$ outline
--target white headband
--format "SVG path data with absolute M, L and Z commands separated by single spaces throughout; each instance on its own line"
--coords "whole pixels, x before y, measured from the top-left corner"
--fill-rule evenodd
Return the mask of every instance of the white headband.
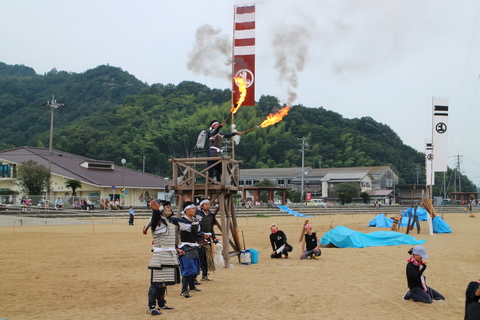
M 203 204 L 211 202 L 207 199 L 205 199 L 201 201 L 199 205 L 201 207 Z
M 196 205 L 194 204 L 189 204 L 191 205 L 187 205 L 184 209 L 184 211 L 185 211 L 192 208 L 196 208 Z

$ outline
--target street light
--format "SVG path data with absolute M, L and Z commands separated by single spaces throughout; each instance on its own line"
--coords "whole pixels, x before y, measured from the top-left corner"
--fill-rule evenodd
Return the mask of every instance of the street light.
M 54 97 L 54 95 L 52 95 L 52 100 L 41 105 L 44 106 L 49 106 L 51 109 L 51 115 L 49 145 L 49 167 L 48 165 L 49 173 L 49 178 L 47 188 L 47 199 L 50 200 L 51 184 L 51 175 L 52 159 L 52 155 L 53 133 L 53 129 L 54 113 L 54 109 L 58 109 L 60 107 L 65 107 L 68 105 L 64 104 L 57 103 Z

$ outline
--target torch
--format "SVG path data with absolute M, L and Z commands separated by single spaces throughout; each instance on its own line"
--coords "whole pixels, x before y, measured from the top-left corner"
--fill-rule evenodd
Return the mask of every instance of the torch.
M 247 84 L 244 78 L 242 77 L 235 77 L 235 82 L 237 85 L 240 92 L 240 96 L 237 102 L 231 107 L 229 115 L 226 118 L 222 124 L 223 127 L 230 116 L 237 112 L 240 107 L 244 101 L 246 97 L 247 92 L 246 87 L 247 89 Z

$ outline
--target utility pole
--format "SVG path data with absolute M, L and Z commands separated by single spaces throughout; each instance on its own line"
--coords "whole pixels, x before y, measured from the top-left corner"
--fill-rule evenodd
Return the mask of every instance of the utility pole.
M 418 166 L 415 168 L 416 174 L 416 183 L 418 186 L 419 182 L 419 176 L 420 168 Z
M 303 137 L 299 140 L 301 140 L 301 144 L 300 144 L 302 148 L 300 151 L 302 152 L 302 164 L 301 183 L 301 198 L 302 206 L 304 203 L 304 173 L 305 175 L 304 168 L 304 163 L 305 147 L 308 147 L 308 144 L 305 142 L 307 138 L 305 137 Z
M 460 168 L 461 158 L 462 156 L 457 153 L 456 158 L 456 172 L 458 172 L 458 185 L 459 189 L 458 192 L 461 192 L 461 173 Z M 456 186 L 456 181 L 455 184 Z
M 57 103 L 54 97 L 54 95 L 52 95 L 52 100 L 45 103 L 41 106 L 47 106 L 51 108 L 50 121 L 50 127 L 49 148 L 49 163 L 48 168 L 49 172 L 49 176 L 47 188 L 47 199 L 50 200 L 51 186 L 52 165 L 53 143 L 53 131 L 54 113 L 54 109 L 58 109 L 60 107 L 64 107 L 67 105 L 63 104 Z

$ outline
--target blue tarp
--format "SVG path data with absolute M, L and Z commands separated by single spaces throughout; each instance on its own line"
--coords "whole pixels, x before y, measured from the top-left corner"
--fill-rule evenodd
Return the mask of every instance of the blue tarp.
M 392 231 L 377 231 L 367 234 L 352 230 L 343 226 L 339 226 L 327 232 L 321 239 L 321 244 L 324 245 L 332 244 L 341 248 L 360 248 L 374 246 L 390 246 L 406 244 L 409 245 L 417 245 L 424 244 L 426 241 L 422 239 L 421 240 L 417 240 L 412 236 Z
M 369 222 L 368 227 L 374 227 L 391 228 L 391 227 L 393 223 L 393 219 L 389 218 L 387 218 L 384 214 L 380 214 L 375 217 Z M 408 225 L 408 217 L 402 216 L 400 223 L 400 227 L 407 227 Z
M 418 217 L 419 221 L 427 221 L 427 217 L 428 213 L 425 209 L 419 206 L 420 207 L 417 207 L 416 213 Z M 405 210 L 402 211 L 402 216 L 405 217 L 413 217 L 415 209 L 412 207 L 410 207 Z
M 436 233 L 452 233 L 450 226 L 439 216 L 437 216 L 432 220 L 433 228 L 433 232 Z
M 278 205 L 277 207 L 284 212 L 286 212 L 295 216 L 302 217 L 314 217 L 312 216 L 301 214 L 295 211 L 292 211 L 288 206 L 284 205 Z
M 393 221 L 392 219 L 386 217 L 385 214 L 380 214 L 375 217 L 369 222 L 368 227 L 376 227 L 387 228 L 391 228 Z
M 393 223 L 393 219 L 387 217 L 383 214 L 379 214 L 369 222 L 369 227 L 376 227 L 391 228 Z M 402 211 L 402 217 L 400 223 L 400 227 L 407 227 L 408 223 L 409 217 L 413 218 L 415 208 L 410 207 Z M 427 217 L 428 213 L 424 208 L 418 206 L 416 213 L 418 217 L 419 221 L 427 221 Z

